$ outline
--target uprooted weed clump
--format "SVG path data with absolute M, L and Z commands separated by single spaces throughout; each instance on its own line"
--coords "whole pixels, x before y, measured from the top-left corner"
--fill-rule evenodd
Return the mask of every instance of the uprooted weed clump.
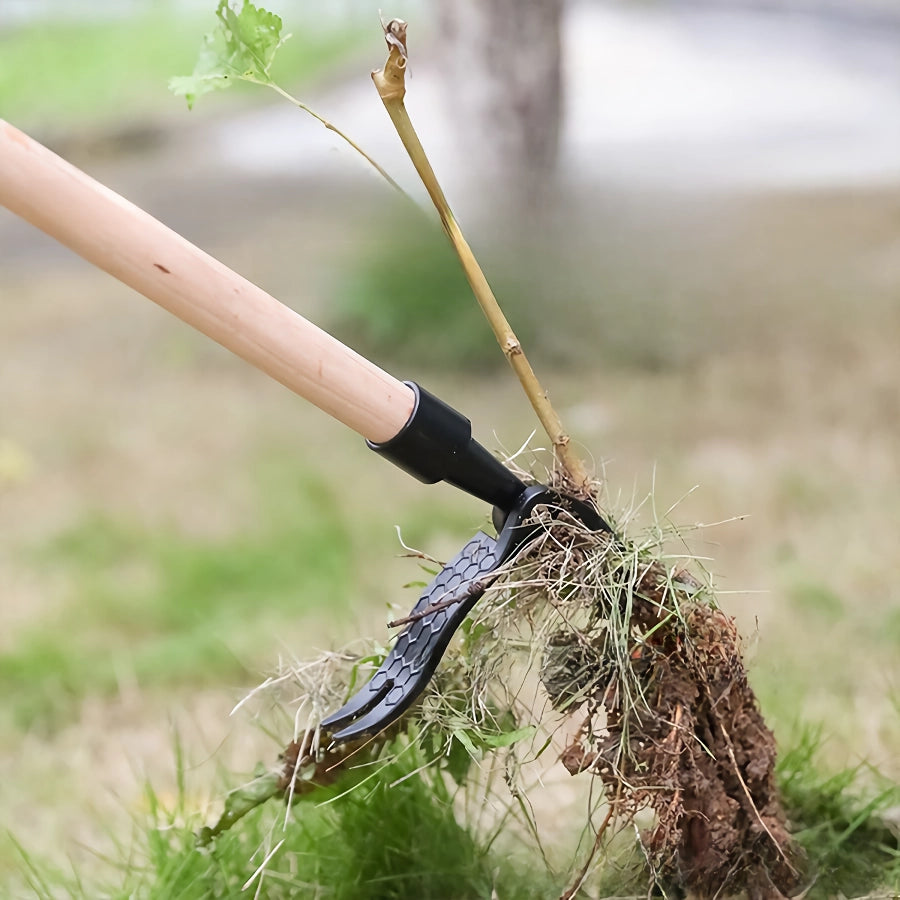
M 688 890 L 700 898 L 745 892 L 752 898 L 777 898 L 799 887 L 799 854 L 790 837 L 775 783 L 775 741 L 765 724 L 744 669 L 737 630 L 733 620 L 716 607 L 710 592 L 686 570 L 668 570 L 658 561 L 606 535 L 589 532 L 574 520 L 548 516 L 545 529 L 520 564 L 523 591 L 540 593 L 566 625 L 549 635 L 539 675 L 552 705 L 567 712 L 578 725 L 560 760 L 571 774 L 590 773 L 603 782 L 613 821 L 630 822 L 645 809 L 653 812 L 653 824 L 640 833 L 640 841 L 651 875 L 660 886 Z
M 405 747 L 414 746 L 426 764 L 441 768 L 459 786 L 469 777 L 472 760 L 493 751 L 527 743 L 541 729 L 553 732 L 541 747 L 561 747 L 560 762 L 570 774 L 594 778 L 602 785 L 606 815 L 594 829 L 594 848 L 562 897 L 574 897 L 597 865 L 598 849 L 634 827 L 648 879 L 670 897 L 686 890 L 701 898 L 745 893 L 749 898 L 776 898 L 791 894 L 800 886 L 803 858 L 789 834 L 775 783 L 775 744 L 746 678 L 735 622 L 717 607 L 710 587 L 683 568 L 663 566 L 659 539 L 636 545 L 619 535 L 592 532 L 563 508 L 539 507 L 537 535 L 492 583 L 452 645 L 422 700 L 386 734 L 367 742 L 334 747 L 316 724 L 358 686 L 379 655 L 363 660 L 333 655 L 286 672 L 279 684 L 294 691 L 294 741 L 286 748 L 275 791 L 293 801 L 356 770 L 368 778 Z M 515 765 L 505 762 L 504 781 L 511 794 L 523 800 Z M 522 689 L 530 681 L 538 693 Z

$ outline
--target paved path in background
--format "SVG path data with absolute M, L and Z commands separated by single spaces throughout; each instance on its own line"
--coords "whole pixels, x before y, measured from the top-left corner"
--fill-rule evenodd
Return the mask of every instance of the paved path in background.
M 566 119 L 563 140 L 563 172 L 573 180 L 622 183 L 641 188 L 793 189 L 900 182 L 900 29 L 876 29 L 838 19 L 688 6 L 637 5 L 630 7 L 588 4 L 572 6 L 565 25 Z M 214 157 L 220 164 L 246 172 L 336 178 L 346 167 L 344 148 L 329 134 L 288 107 L 275 106 L 222 123 L 212 133 Z M 440 90 L 436 68 L 427 58 L 413 58 L 406 103 L 436 166 L 454 190 L 465 188 L 469 174 L 454 145 L 453 129 L 466 118 L 464 106 L 449 110 Z M 351 130 L 355 138 L 409 187 L 416 183 L 367 76 L 319 97 L 316 108 Z

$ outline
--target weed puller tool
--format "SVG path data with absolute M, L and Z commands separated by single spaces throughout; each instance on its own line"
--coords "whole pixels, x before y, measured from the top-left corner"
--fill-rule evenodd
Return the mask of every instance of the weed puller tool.
M 469 419 L 414 383 L 397 380 L 202 251 L 146 213 L 81 172 L 14 127 L 0 120 L 0 204 L 15 213 L 271 376 L 362 435 L 373 450 L 425 483 L 447 482 L 491 505 L 497 537 L 479 531 L 429 584 L 407 619 L 407 626 L 372 679 L 340 709 L 321 724 L 339 742 L 379 732 L 398 718 L 414 701 L 433 674 L 453 634 L 502 567 L 535 530 L 528 518 L 538 505 L 564 509 L 595 530 L 611 530 L 588 501 L 563 496 L 546 486 L 525 484 L 472 437 Z

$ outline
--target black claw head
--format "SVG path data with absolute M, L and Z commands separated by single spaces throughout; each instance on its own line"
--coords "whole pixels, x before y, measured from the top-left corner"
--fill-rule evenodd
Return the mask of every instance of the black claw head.
M 584 501 L 568 499 L 543 486 L 531 486 L 524 490 L 511 511 L 503 514 L 497 538 L 478 532 L 428 585 L 408 618 L 410 622 L 376 673 L 343 707 L 320 723 L 336 743 L 378 733 L 397 720 L 416 700 L 431 678 L 453 635 L 506 561 L 534 533 L 536 525 L 527 521 L 536 506 L 545 504 L 567 509 L 592 529 L 610 531 L 609 527 L 592 506 Z

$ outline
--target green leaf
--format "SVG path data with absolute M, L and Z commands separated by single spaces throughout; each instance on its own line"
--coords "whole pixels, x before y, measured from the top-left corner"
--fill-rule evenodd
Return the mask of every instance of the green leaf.
M 487 750 L 493 750 L 508 747 L 520 741 L 531 738 L 536 732 L 536 726 L 530 725 L 522 728 L 497 734 L 486 734 L 482 732 L 457 728 L 452 731 L 452 736 L 467 752 L 474 759 L 478 759 L 481 755 L 480 751 Z
M 530 725 L 516 730 L 496 735 L 481 735 L 480 738 L 482 743 L 486 746 L 495 749 L 507 747 L 512 745 L 520 741 L 531 738 L 536 733 L 536 726 Z
M 243 80 L 266 85 L 273 83 L 269 72 L 277 51 L 291 35 L 282 35 L 282 19 L 275 14 L 244 0 L 239 12 L 235 11 L 227 0 L 220 0 L 216 12 L 218 21 L 216 29 L 205 36 L 193 73 L 189 76 L 177 76 L 170 79 L 168 88 L 177 95 L 185 97 L 190 109 L 200 95 L 228 87 L 235 80 Z
M 168 88 L 177 96 L 184 96 L 187 102 L 188 108 L 192 109 L 197 98 L 212 91 L 229 87 L 233 79 L 233 75 L 227 71 L 220 51 L 217 46 L 216 34 L 212 33 L 204 36 L 202 46 L 192 76 L 175 76 L 169 79 Z
M 462 729 L 456 729 L 452 732 L 452 736 L 464 747 L 471 757 L 476 758 L 479 756 L 478 751 L 468 732 Z
M 444 761 L 444 768 L 451 777 L 457 786 L 462 786 L 467 778 L 473 762 L 473 756 L 460 739 L 452 739 L 446 751 Z M 454 738 L 458 737 L 455 732 Z
M 243 70 L 244 76 L 265 82 L 270 81 L 269 71 L 278 49 L 291 35 L 281 36 L 282 20 L 275 14 L 244 0 L 240 13 L 236 13 L 230 6 L 227 0 L 220 0 L 217 15 L 223 28 L 230 65 Z

